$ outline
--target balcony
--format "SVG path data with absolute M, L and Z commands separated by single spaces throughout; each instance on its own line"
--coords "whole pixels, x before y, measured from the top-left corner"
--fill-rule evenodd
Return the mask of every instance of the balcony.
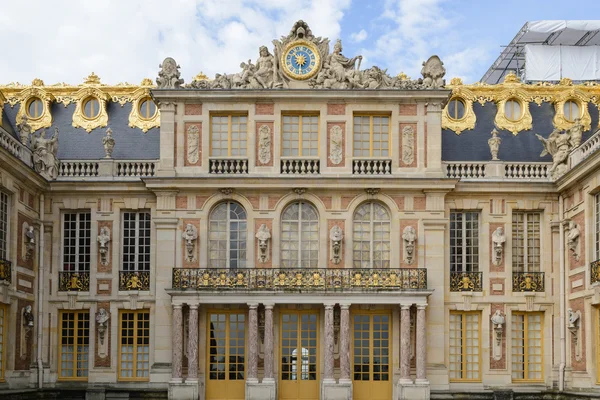
M 355 175 L 391 175 L 391 159 L 353 159 L 352 172 Z
M 114 178 L 121 179 L 149 177 L 154 176 L 159 161 L 153 160 L 111 160 L 99 160 L 95 161 L 83 160 L 61 160 L 57 180 L 70 180 L 82 178 Z
M 150 271 L 119 271 L 119 291 L 131 291 L 135 290 L 142 291 L 148 291 L 150 286 Z
M 544 272 L 513 272 L 513 277 L 512 292 L 545 292 L 545 287 Z
M 7 260 L 1 259 L 0 260 L 0 283 L 1 281 L 9 283 L 12 281 L 12 262 Z
M 320 173 L 320 162 L 318 158 L 281 158 L 281 174 L 290 175 L 311 175 Z
M 59 271 L 59 283 L 58 292 L 89 292 L 90 286 L 90 271 Z
M 593 284 L 600 282 L 600 260 L 596 260 L 590 264 L 590 283 Z M 0 278 L 1 280 L 1 275 Z
M 244 157 L 245 158 L 209 158 L 209 172 L 212 174 L 229 175 L 244 174 L 248 174 L 248 159 Z
M 451 272 L 450 279 L 450 292 L 482 292 L 482 280 L 483 272 L 472 272 Z
M 356 291 L 427 290 L 427 270 L 417 268 L 353 269 L 309 268 L 287 269 L 280 268 L 266 269 L 262 268 L 242 269 L 188 269 L 173 268 L 172 286 L 173 290 L 228 290 L 259 291 L 320 291 L 331 292 Z

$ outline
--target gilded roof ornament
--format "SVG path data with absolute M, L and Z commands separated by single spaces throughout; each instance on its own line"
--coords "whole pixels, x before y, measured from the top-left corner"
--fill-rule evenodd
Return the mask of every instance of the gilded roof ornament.
M 44 81 L 42 79 L 36 78 L 32 80 L 32 86 L 45 86 Z
M 100 77 L 93 72 L 84 80 L 84 84 L 87 85 L 101 85 Z
M 140 86 L 154 86 L 154 85 L 151 79 L 149 78 L 145 78 L 141 80 Z
M 398 80 L 405 81 L 410 80 L 410 78 L 407 74 L 402 71 L 397 75 Z
M 515 83 L 519 83 L 521 82 L 519 77 L 513 72 L 511 71 L 505 76 L 504 83 L 507 84 Z
M 463 82 L 461 78 L 457 77 L 453 77 L 450 81 L 450 85 L 453 86 L 458 86 L 463 85 Z
M 573 82 L 572 79 L 564 77 L 559 81 L 559 85 L 564 86 L 573 86 Z
M 193 81 L 201 81 L 208 80 L 208 76 L 206 75 L 201 71 L 200 73 L 195 76 L 194 75 Z

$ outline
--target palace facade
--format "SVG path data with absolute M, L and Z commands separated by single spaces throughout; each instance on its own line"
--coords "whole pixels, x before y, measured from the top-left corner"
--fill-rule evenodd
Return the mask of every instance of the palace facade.
M 444 65 L 436 55 L 424 62 L 421 79 L 391 75 L 377 67 L 360 70 L 361 57 L 345 58 L 341 43 L 314 36 L 306 23 L 298 20 L 288 35 L 259 50 L 257 63 L 242 64 L 242 71 L 209 79 L 201 73 L 186 85 L 172 57 L 163 61 L 155 83 L 105 85 L 93 72 L 81 85 L 32 83 L 1 85 L 0 170 L 0 390 L 21 398 L 42 393 L 92 399 L 168 397 L 172 399 L 349 399 L 510 398 L 600 397 L 600 85 L 562 80 L 558 83 L 524 84 L 511 72 L 500 85 L 466 84 L 456 77 L 446 84 Z

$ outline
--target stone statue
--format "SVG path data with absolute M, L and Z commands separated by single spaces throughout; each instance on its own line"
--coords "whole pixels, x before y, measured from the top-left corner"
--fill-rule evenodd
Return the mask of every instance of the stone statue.
M 573 149 L 574 149 L 580 146 L 582 138 L 584 128 L 580 118 L 576 118 L 574 122 L 574 125 L 569 129 L 570 139 L 570 144 L 572 148 Z
M 547 139 L 536 133 L 536 137 L 542 142 L 544 149 L 540 155 L 542 157 L 549 153 L 552 157 L 553 163 L 549 171 L 552 174 L 553 178 L 557 178 L 565 173 L 568 168 L 567 162 L 569 153 L 573 148 L 571 145 L 571 135 L 568 131 L 561 133 L 560 129 L 555 129 L 549 136 Z
M 330 253 L 331 255 L 330 260 L 335 264 L 340 264 L 342 257 L 342 249 L 343 231 L 338 225 L 334 225 L 330 231 L 330 239 L 331 249 Z
M 23 314 L 23 325 L 27 327 L 33 327 L 34 323 L 34 317 L 32 311 L 32 305 L 28 305 L 23 308 L 22 316 Z
M 186 261 L 191 262 L 195 261 L 195 243 L 198 237 L 198 231 L 195 225 L 188 223 L 182 235 L 183 239 L 185 240 L 186 254 Z
M 579 248 L 580 230 L 578 225 L 573 221 L 569 221 L 569 228 L 567 236 L 567 241 L 569 250 L 571 251 L 576 261 L 579 261 Z
M 258 69 L 256 71 L 254 75 L 257 80 L 263 88 L 272 88 L 275 81 L 276 81 L 275 66 L 275 61 L 273 55 L 271 55 L 267 47 L 262 45 L 259 49 L 259 54 L 260 56 L 257 62 Z
M 22 144 L 27 146 L 29 141 L 29 138 L 32 132 L 32 127 L 29 125 L 27 116 L 23 115 L 21 122 L 17 125 L 17 129 L 19 133 L 20 139 Z
M 97 328 L 100 342 L 100 345 L 103 345 L 107 326 L 107 323 L 110 317 L 109 313 L 107 312 L 105 308 L 100 308 L 97 313 L 95 319 L 96 317 L 96 322 L 98 326 Z
M 97 240 L 99 247 L 100 261 L 102 265 L 106 266 L 109 264 L 108 259 L 108 244 L 111 240 L 110 235 L 110 231 L 108 227 L 104 226 L 100 230 L 100 234 L 98 235 Z
M 269 259 L 269 253 L 268 249 L 269 247 L 269 243 L 271 236 L 269 229 L 266 224 L 262 224 L 259 228 L 256 234 L 256 238 L 258 239 L 259 257 L 258 258 L 261 263 L 266 263 Z
M 497 136 L 499 132 L 496 128 L 494 128 L 491 133 L 492 137 L 488 139 L 488 143 L 492 157 L 492 161 L 497 161 L 499 160 L 498 156 L 499 148 L 500 145 L 502 140 L 498 137 Z
M 32 226 L 27 226 L 24 233 L 25 237 L 26 245 L 26 249 L 25 260 L 31 260 L 33 257 L 34 252 L 35 248 L 35 236 L 34 227 Z
M 160 69 L 158 78 L 156 80 L 159 89 L 179 89 L 184 82 L 184 79 L 180 78 L 179 66 L 173 58 L 167 56 L 159 67 Z
M 580 317 L 580 313 L 573 311 L 570 307 L 567 311 L 568 315 L 568 328 L 571 329 L 576 329 L 578 326 L 579 319 Z
M 346 57 L 341 53 L 343 49 L 341 40 L 338 39 L 334 46 L 333 53 L 329 54 L 324 60 L 321 70 L 314 79 L 310 81 L 311 86 L 315 88 L 348 89 L 358 87 L 362 87 L 361 78 L 361 73 L 359 72 L 362 55 L 356 56 L 350 59 Z M 355 64 L 358 59 L 358 65 Z
M 501 264 L 503 251 L 503 246 L 506 241 L 506 235 L 505 235 L 502 227 L 498 227 L 492 234 L 493 254 L 492 262 L 494 266 L 498 266 Z
M 342 162 L 343 156 L 343 150 L 342 145 L 343 139 L 342 128 L 338 125 L 333 125 L 330 130 L 330 153 L 329 158 L 334 165 L 338 165 Z
M 114 148 L 115 142 L 115 141 L 112 135 L 112 130 L 113 129 L 109 128 L 106 131 L 106 136 L 103 137 L 102 140 L 104 146 L 105 152 L 105 158 L 112 158 L 112 153 Z
M 38 139 L 35 135 L 31 136 L 31 145 L 33 153 L 34 170 L 45 178 L 49 180 L 54 180 L 58 175 L 60 163 L 57 157 L 58 145 L 58 135 L 59 133 L 58 128 L 55 128 L 55 133 L 51 139 L 46 139 L 44 130 L 43 129 Z
M 423 78 L 423 84 L 424 88 L 431 89 L 439 89 L 445 87 L 445 81 L 443 78 L 446 72 L 443 63 L 437 55 L 433 55 L 425 62 L 423 62 L 423 67 L 421 71 Z
M 408 226 L 404 228 L 402 236 L 404 244 L 404 259 L 407 264 L 413 264 L 414 262 L 415 247 L 415 243 L 417 236 L 415 228 L 411 226 Z
M 261 164 L 268 164 L 271 159 L 271 128 L 267 125 L 263 125 L 259 127 L 258 144 L 258 159 Z

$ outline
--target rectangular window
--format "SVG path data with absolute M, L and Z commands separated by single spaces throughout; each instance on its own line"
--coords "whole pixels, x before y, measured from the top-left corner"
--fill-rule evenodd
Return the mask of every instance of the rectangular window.
M 370 116 L 354 116 L 353 125 L 353 157 L 367 157 L 371 158 L 380 157 L 390 157 L 390 116 L 383 116 L 372 115 Z
M 7 319 L 8 315 L 8 309 L 7 305 L 0 304 L 0 381 L 4 381 L 5 378 L 4 374 L 6 365 L 6 346 L 5 346 L 8 329 Z
M 65 213 L 63 219 L 63 271 L 89 271 L 91 258 L 90 254 L 91 234 L 91 212 L 79 212 L 77 213 Z
M 512 217 L 512 264 L 513 272 L 540 272 L 540 229 L 541 213 L 537 212 L 513 212 Z
M 148 311 L 121 311 L 120 315 L 119 346 L 119 380 L 149 380 L 149 358 L 150 330 L 150 315 Z
M 213 115 L 211 118 L 211 150 L 210 155 L 213 157 L 247 157 L 247 116 L 243 115 Z
M 479 212 L 455 211 L 451 211 L 450 216 L 450 266 L 452 272 L 478 272 L 479 256 Z
M 595 195 L 595 252 L 595 260 L 600 260 L 600 193 Z
M 122 271 L 150 271 L 150 263 L 151 217 L 149 212 L 123 212 L 123 262 Z
M 60 362 L 59 379 L 71 379 L 86 380 L 88 376 L 89 344 L 89 323 L 90 315 L 88 311 L 79 311 L 75 312 L 60 312 L 60 337 L 61 343 L 59 349 L 59 358 Z
M 9 197 L 7 193 L 0 191 L 0 260 L 8 260 L 8 256 L 7 252 L 8 246 L 8 230 L 9 218 L 8 207 Z
M 542 333 L 543 317 L 542 313 L 513 313 L 511 321 L 512 329 L 512 380 L 518 380 L 541 381 L 543 378 L 543 340 Z
M 450 380 L 455 381 L 481 381 L 481 361 L 480 320 L 480 313 L 476 312 L 456 312 L 452 311 L 450 314 L 449 339 L 449 352 Z
M 319 117 L 315 115 L 283 115 L 283 125 L 282 154 L 283 157 L 317 157 L 319 147 L 318 143 L 319 133 Z

